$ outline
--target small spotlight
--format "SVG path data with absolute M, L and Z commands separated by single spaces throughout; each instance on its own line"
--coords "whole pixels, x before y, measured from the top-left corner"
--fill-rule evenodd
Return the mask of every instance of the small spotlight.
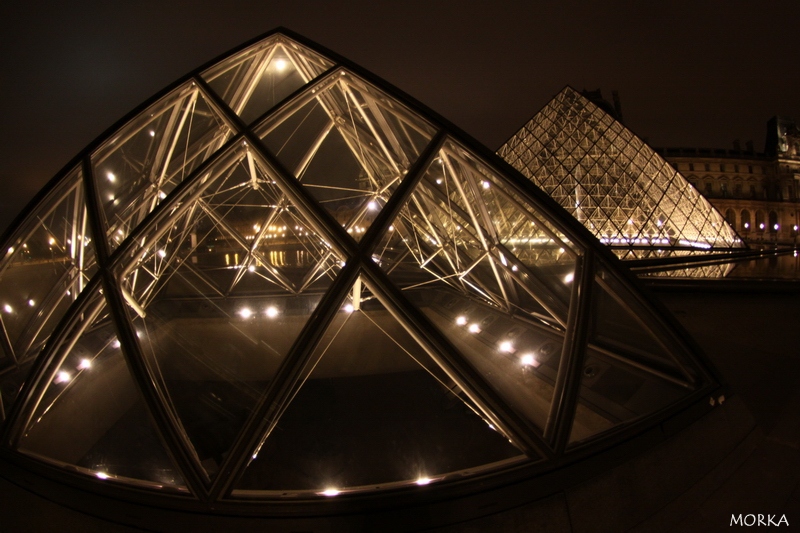
M 92 364 L 91 360 L 85 358 L 81 360 L 79 365 L 78 368 L 83 369 L 87 369 L 91 368 Z
M 574 279 L 574 273 L 568 273 L 564 278 L 564 282 L 567 283 L 571 283 Z
M 242 309 L 238 311 L 238 313 L 241 317 L 246 319 L 251 317 L 253 313 L 251 309 L 247 308 L 242 308 Z
M 515 350 L 512 343 L 509 341 L 504 341 L 500 343 L 499 348 L 500 351 L 506 353 L 513 353 Z
M 6 313 L 11 313 L 13 312 L 13 308 L 8 304 L 5 304 L 3 308 Z
M 269 306 L 265 311 L 266 316 L 270 318 L 274 318 L 278 316 L 279 312 L 277 308 L 273 306 Z
M 373 211 L 378 209 L 379 205 L 378 204 L 376 201 L 370 201 L 368 204 L 368 209 Z
M 108 474 L 104 472 L 98 472 L 94 475 L 100 479 L 104 479 L 102 480 L 108 479 Z
M 63 383 L 68 382 L 71 380 L 71 376 L 68 372 L 64 371 L 59 371 L 56 376 L 55 381 L 57 383 Z
M 158 254 L 161 258 L 165 258 L 167 254 L 165 250 L 164 249 L 160 249 L 158 252 Z
M 335 488 L 329 488 L 324 490 L 321 494 L 330 497 L 340 494 L 339 490 Z
M 29 299 L 27 303 L 28 303 L 28 305 L 32 307 L 35 306 L 35 301 L 33 299 Z
M 154 137 L 155 135 L 155 131 L 151 129 L 152 130 L 148 130 L 150 131 L 148 132 L 151 137 Z
M 277 59 L 275 62 L 275 67 L 278 72 L 281 72 L 285 70 L 287 66 L 287 62 L 283 59 Z
M 107 179 L 112 183 L 116 181 L 116 175 L 111 172 L 107 172 Z
M 468 330 L 471 333 L 476 334 L 480 332 L 481 331 L 480 326 L 476 323 L 474 323 L 469 325 Z
M 254 272 L 256 269 L 257 268 L 253 265 L 249 265 L 248 267 L 248 271 L 250 272 Z
M 490 182 L 485 180 L 483 182 L 482 180 L 482 185 L 483 189 L 489 189 L 490 187 Z
M 354 311 L 354 307 L 352 304 L 348 304 L 344 306 L 344 311 L 350 313 Z
M 456 324 L 460 326 L 463 326 L 467 324 L 467 318 L 464 316 L 460 316 L 456 318 Z
M 533 354 L 528 353 L 521 356 L 520 359 L 520 363 L 524 366 L 531 366 L 535 368 L 539 366 L 540 362 L 536 360 Z
M 419 477 L 415 482 L 417 485 L 422 486 L 429 484 L 432 480 L 430 478 L 426 477 Z

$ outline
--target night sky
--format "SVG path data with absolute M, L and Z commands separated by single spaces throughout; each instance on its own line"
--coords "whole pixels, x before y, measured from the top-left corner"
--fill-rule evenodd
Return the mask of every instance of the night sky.
M 119 7 L 117 2 L 65 2 L 55 8 L 51 2 L 3 2 L 0 13 L 0 228 L 5 228 L 28 201 L 61 167 L 114 122 L 177 78 L 243 42 L 279 26 L 287 27 L 363 66 L 423 102 L 494 150 L 567 84 L 579 90 L 601 88 L 608 99 L 618 89 L 626 125 L 655 146 L 731 148 L 733 139 L 753 140 L 757 150 L 763 150 L 766 120 L 777 114 L 800 119 L 800 1 L 762 2 L 571 2 L 373 1 L 328 2 L 307 0 L 234 2 L 157 2 L 141 0 Z

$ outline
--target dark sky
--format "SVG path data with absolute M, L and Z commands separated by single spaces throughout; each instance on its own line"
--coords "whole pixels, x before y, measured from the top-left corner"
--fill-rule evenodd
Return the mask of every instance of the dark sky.
M 63 165 L 114 122 L 178 77 L 247 40 L 283 25 L 351 59 L 428 105 L 494 150 L 564 86 L 620 92 L 626 125 L 655 146 L 731 147 L 733 139 L 754 140 L 757 151 L 763 149 L 766 119 L 778 113 L 800 120 L 800 3 L 796 1 L 634 2 L 436 1 L 327 1 L 293 0 L 157 2 L 149 1 L 105 2 L 3 2 L 0 13 L 0 228 L 4 228 L 26 203 Z

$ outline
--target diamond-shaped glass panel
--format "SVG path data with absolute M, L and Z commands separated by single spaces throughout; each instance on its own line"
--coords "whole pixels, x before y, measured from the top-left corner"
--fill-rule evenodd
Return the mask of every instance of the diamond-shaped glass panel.
M 201 163 L 224 144 L 232 131 L 194 83 L 190 82 L 176 89 L 140 114 L 109 139 L 92 157 L 95 182 L 107 227 L 109 245 L 112 250 L 182 181 Z
M 200 463 L 213 478 L 230 447 L 296 338 L 339 269 L 341 261 L 329 248 L 246 149 L 231 152 L 209 171 L 205 179 L 176 203 L 178 209 L 166 223 L 153 226 L 151 233 L 137 238 L 148 245 L 131 252 L 131 261 L 120 269 L 122 288 L 145 357 L 159 377 L 159 382 L 190 440 Z

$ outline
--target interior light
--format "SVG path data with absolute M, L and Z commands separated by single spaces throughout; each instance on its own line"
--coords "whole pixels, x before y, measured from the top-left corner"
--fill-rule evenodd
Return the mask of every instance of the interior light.
M 277 59 L 275 62 L 275 67 L 278 72 L 282 72 L 286 68 L 287 64 L 287 62 L 283 59 Z
M 266 316 L 270 318 L 274 318 L 278 316 L 279 312 L 277 308 L 273 306 L 269 306 L 265 311 Z
M 256 269 L 255 265 L 252 265 L 252 264 L 248 266 L 248 271 L 250 272 L 254 272 Z
M 464 316 L 460 316 L 456 318 L 456 324 L 460 326 L 466 325 L 467 323 L 467 318 Z
M 165 250 L 164 249 L 160 249 L 158 252 L 158 255 L 162 258 L 166 257 L 167 254 Z
M 78 368 L 83 369 L 87 369 L 91 368 L 92 364 L 91 360 L 85 358 L 81 360 L 79 365 Z
M 749 223 L 745 222 L 744 224 L 744 228 L 747 229 L 749 229 L 750 225 Z
M 371 210 L 377 210 L 378 208 L 379 207 L 377 202 L 375 201 L 370 201 L 368 204 L 368 208 Z
M 159 191 L 158 195 L 161 200 L 165 199 L 166 197 L 166 193 L 163 191 Z
M 238 311 L 238 313 L 241 317 L 246 319 L 251 317 L 252 315 L 252 310 L 248 308 L 243 308 Z
M 57 383 L 61 383 L 68 382 L 71 380 L 71 376 L 68 372 L 64 371 L 59 371 L 57 374 L 55 381 Z
M 567 283 L 571 283 L 574 279 L 574 273 L 568 273 L 564 278 L 564 282 Z
M 115 339 L 112 343 L 112 347 L 115 348 L 119 348 L 121 345 L 120 341 L 117 339 Z
M 499 350 L 506 353 L 512 353 L 514 350 L 513 344 L 509 341 L 502 341 L 499 346 Z
M 426 477 L 419 477 L 415 482 L 416 484 L 421 486 L 429 484 L 432 480 L 430 478 Z
M 54 238 L 52 237 L 51 237 L 48 242 L 49 242 L 49 246 L 50 244 L 51 246 L 55 244 L 56 242 Z
M 512 265 L 512 266 L 511 270 L 515 272 L 518 271 L 518 267 L 516 265 Z
M 116 176 L 111 172 L 107 172 L 107 179 L 112 183 L 116 181 Z
M 330 497 L 340 494 L 339 490 L 335 488 L 329 488 L 324 490 L 321 494 Z
M 354 306 L 351 304 L 347 304 L 346 306 L 345 304 L 344 311 L 350 313 L 354 311 Z
M 779 226 L 777 223 L 773 225 L 775 231 L 776 229 L 776 232 L 779 228 Z
M 490 184 L 489 181 L 484 180 L 483 182 L 482 180 L 482 186 L 484 189 L 488 189 L 490 188 Z
M 149 130 L 149 132 L 148 132 L 151 137 L 154 137 L 155 135 L 155 131 L 153 130 Z
M 436 184 L 441 185 L 443 182 L 442 178 L 438 178 L 437 180 L 436 178 Z
M 9 247 L 8 249 L 8 253 L 10 254 L 14 252 L 14 248 L 13 247 Z
M 29 299 L 28 301 L 28 305 L 32 307 L 35 306 L 35 301 L 33 299 Z
M 102 480 L 108 479 L 108 474 L 103 472 L 98 472 L 94 475 L 100 479 L 104 479 Z
M 520 356 L 520 361 L 523 366 L 532 366 L 535 368 L 539 366 L 540 362 L 536 360 L 533 354 L 528 353 Z
M 9 304 L 5 304 L 3 308 L 5 312 L 10 313 L 14 312 L 13 311 L 13 309 Z
M 480 326 L 476 323 L 474 323 L 469 325 L 468 330 L 471 333 L 476 334 L 480 332 L 481 331 Z

